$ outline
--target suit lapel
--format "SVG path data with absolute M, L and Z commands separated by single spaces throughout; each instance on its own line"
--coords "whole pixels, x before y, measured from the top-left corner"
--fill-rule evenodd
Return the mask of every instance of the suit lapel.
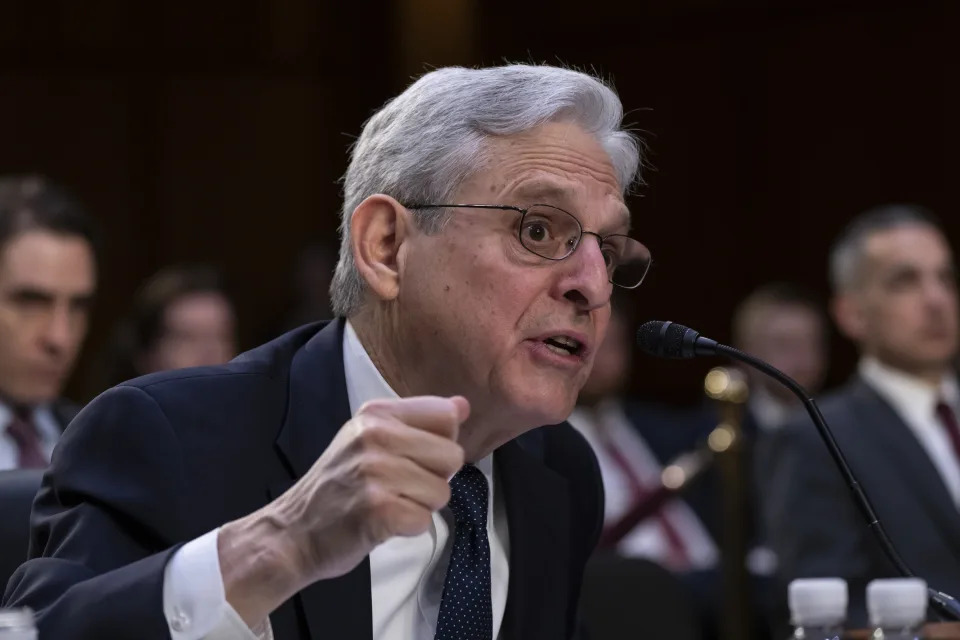
M 275 445 L 290 475 L 271 484 L 269 491 L 271 499 L 276 498 L 307 472 L 327 447 L 342 425 L 351 418 L 343 364 L 342 344 L 344 320 L 334 320 L 324 327 L 296 353 L 291 363 L 287 414 Z M 317 582 L 300 592 L 295 598 L 306 621 L 311 640 L 330 638 L 370 639 L 372 635 L 372 610 L 369 560 L 365 559 L 355 569 L 339 578 Z
M 507 603 L 501 630 L 503 640 L 529 640 L 558 637 L 551 632 L 551 628 L 564 629 L 567 620 L 557 620 L 560 611 L 566 611 L 568 587 L 570 513 L 568 482 L 544 465 L 538 430 L 504 445 L 497 450 L 495 460 L 508 517 L 510 570 Z
M 877 436 L 880 454 L 892 453 L 895 457 L 885 467 L 898 474 L 902 483 L 913 491 L 919 503 L 924 505 L 932 521 L 944 530 L 946 538 L 960 551 L 960 511 L 952 507 L 954 502 L 935 465 L 909 428 L 895 411 L 884 399 L 865 383 L 861 382 L 853 391 L 861 408 L 858 418 L 871 427 L 871 432 Z M 878 459 L 876 464 L 884 464 Z

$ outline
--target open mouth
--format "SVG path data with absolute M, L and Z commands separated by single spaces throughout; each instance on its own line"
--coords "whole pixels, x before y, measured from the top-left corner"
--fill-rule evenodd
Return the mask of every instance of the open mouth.
M 578 356 L 582 355 L 584 348 L 583 344 L 577 340 L 571 337 L 563 335 L 547 337 L 543 341 L 548 349 L 560 355 L 567 356 Z

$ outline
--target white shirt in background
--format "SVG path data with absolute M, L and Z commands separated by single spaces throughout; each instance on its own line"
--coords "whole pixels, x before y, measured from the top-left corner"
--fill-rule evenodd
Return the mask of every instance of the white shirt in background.
M 772 394 L 762 384 L 755 384 L 750 389 L 748 404 L 749 410 L 757 422 L 759 429 L 765 432 L 774 432 L 781 428 L 801 406 L 795 403 L 787 403 L 780 400 Z
M 619 403 L 610 401 L 599 404 L 593 412 L 578 406 L 568 420 L 585 438 L 593 449 L 599 463 L 605 495 L 605 508 L 604 521 L 609 525 L 623 517 L 633 506 L 632 484 L 611 456 L 599 437 L 598 429 L 603 428 L 612 443 L 630 463 L 631 470 L 646 487 L 656 487 L 661 485 L 662 466 L 641 436 L 630 422 Z M 673 528 L 680 536 L 689 565 L 682 569 L 706 569 L 714 567 L 719 559 L 718 550 L 706 528 L 691 508 L 681 499 L 672 499 L 663 505 L 660 513 L 669 520 Z M 679 569 L 679 567 L 670 567 L 671 547 L 659 518 L 652 516 L 637 525 L 617 546 L 617 551 L 623 555 L 650 559 L 670 568 Z M 598 423 L 599 418 L 603 420 L 602 428 Z

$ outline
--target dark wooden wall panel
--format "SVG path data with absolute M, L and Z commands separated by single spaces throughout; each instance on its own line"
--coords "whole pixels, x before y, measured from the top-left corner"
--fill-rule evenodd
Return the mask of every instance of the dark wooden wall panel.
M 732 307 L 750 288 L 770 278 L 795 279 L 826 295 L 826 247 L 844 222 L 861 208 L 888 200 L 916 200 L 940 212 L 953 239 L 960 240 L 959 194 L 953 183 L 960 170 L 958 3 L 939 2 L 806 0 L 769 4 L 715 0 L 552 2 L 399 0 L 370 3 L 317 3 L 310 0 L 240 0 L 230 3 L 134 3 L 7 0 L 0 21 L 0 122 L 4 122 L 0 172 L 39 170 L 74 187 L 109 232 L 101 296 L 88 348 L 70 391 L 79 395 L 91 361 L 138 282 L 162 265 L 175 260 L 205 260 L 223 265 L 237 286 L 248 342 L 285 302 L 293 256 L 308 240 L 334 240 L 347 147 L 365 119 L 423 69 L 442 64 L 497 64 L 505 59 L 561 62 L 594 68 L 614 80 L 634 123 L 650 145 L 647 184 L 632 201 L 637 227 L 654 251 L 656 270 L 635 296 L 641 317 L 674 318 L 726 339 Z M 695 400 L 706 363 L 666 363 L 641 360 L 635 389 L 647 396 L 677 402 Z M 852 350 L 838 339 L 834 383 L 843 378 L 853 364 Z

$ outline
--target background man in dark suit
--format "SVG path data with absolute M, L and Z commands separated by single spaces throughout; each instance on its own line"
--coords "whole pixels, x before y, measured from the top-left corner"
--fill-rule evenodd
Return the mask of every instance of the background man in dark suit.
M 739 303 L 734 313 L 732 328 L 733 345 L 770 363 L 794 379 L 812 394 L 819 392 L 825 380 L 829 358 L 827 317 L 823 306 L 812 295 L 793 283 L 783 282 L 770 282 L 755 289 Z M 785 423 L 798 408 L 800 403 L 791 392 L 768 376 L 748 367 L 743 367 L 750 389 L 748 405 L 743 427 L 748 437 L 755 441 L 760 434 L 774 432 Z
M 605 490 L 605 527 L 613 527 L 625 516 L 643 502 L 654 499 L 663 490 L 662 473 L 678 456 L 695 450 L 707 436 L 694 412 L 633 401 L 623 393 L 631 371 L 633 324 L 622 310 L 613 310 L 606 337 L 597 352 L 592 372 L 580 395 L 578 405 L 568 420 L 587 440 L 597 457 Z M 602 546 L 611 545 L 620 555 L 648 558 L 677 573 L 683 573 L 715 568 L 720 558 L 713 532 L 704 521 L 703 513 L 691 508 L 683 496 L 677 495 L 667 501 L 650 517 L 616 540 L 604 538 Z M 716 497 L 711 490 L 709 497 L 710 507 L 716 508 Z
M 819 393 L 826 377 L 828 360 L 828 333 L 827 318 L 824 308 L 812 295 L 793 283 L 783 282 L 770 282 L 755 289 L 737 305 L 732 322 L 732 337 L 734 346 L 771 364 L 794 379 L 811 394 Z M 774 470 L 775 456 L 770 456 L 770 449 L 775 446 L 776 434 L 800 408 L 800 403 L 791 392 L 768 376 L 750 367 L 743 367 L 749 386 L 749 397 L 741 424 L 744 437 L 743 454 L 746 467 L 751 538 L 750 565 L 753 573 L 770 577 L 776 569 L 776 559 L 766 542 L 760 515 L 759 496 Z
M 824 307 L 813 295 L 794 283 L 780 281 L 763 284 L 752 291 L 736 307 L 732 321 L 732 338 L 734 346 L 772 364 L 795 380 L 811 394 L 819 392 L 825 380 L 829 358 L 828 349 L 828 321 Z M 777 447 L 779 431 L 801 407 L 799 401 L 784 387 L 769 377 L 749 367 L 742 367 L 749 384 L 749 397 L 741 423 L 743 438 L 741 445 L 745 476 L 749 541 L 748 566 L 754 577 L 756 607 L 765 618 L 774 638 L 789 633 L 783 625 L 790 616 L 776 590 L 777 559 L 764 530 L 761 501 L 779 460 L 770 452 Z
M 96 286 L 94 225 L 75 200 L 61 188 L 40 177 L 30 176 L 0 177 L 0 469 L 46 466 L 51 452 L 63 429 L 76 413 L 77 407 L 59 397 L 86 335 L 89 310 Z
M 906 563 L 932 586 L 953 593 L 960 591 L 960 439 L 955 416 L 960 404 L 953 361 L 957 351 L 958 311 L 955 269 L 951 249 L 930 215 L 916 207 L 890 206 L 867 212 L 850 224 L 831 252 L 830 275 L 835 294 L 832 309 L 839 329 L 857 344 L 862 356 L 857 374 L 846 387 L 822 401 L 821 409 Z M 782 580 L 813 576 L 843 576 L 850 584 L 852 624 L 865 625 L 864 591 L 867 581 L 895 573 L 866 527 L 809 419 L 799 419 L 784 429 L 776 448 L 775 472 L 764 497 L 770 538 L 779 559 Z
M 635 139 L 619 128 L 623 109 L 612 91 L 588 75 L 551 67 L 515 66 L 477 70 L 442 68 L 423 77 L 369 120 L 354 147 L 345 179 L 341 254 L 331 291 L 337 320 L 296 330 L 223 366 L 156 374 L 116 387 L 95 400 L 74 422 L 57 451 L 34 508 L 33 557 L 10 580 L 3 603 L 37 610 L 41 635 L 60 639 L 200 637 L 551 639 L 574 636 L 583 566 L 600 533 L 604 501 L 595 459 L 583 439 L 566 423 L 608 322 L 612 287 L 637 287 L 649 266 L 649 251 L 626 234 L 631 221 L 622 196 L 634 178 L 640 157 Z
M 699 412 L 641 402 L 629 398 L 624 392 L 633 370 L 632 345 L 635 324 L 624 309 L 615 306 L 605 338 L 597 352 L 591 374 L 579 397 L 578 405 L 568 420 L 584 437 L 593 449 L 599 464 L 605 497 L 604 529 L 599 548 L 625 557 L 644 558 L 657 563 L 676 575 L 695 607 L 704 637 L 715 637 L 715 610 L 719 608 L 717 569 L 721 553 L 717 540 L 721 503 L 717 475 L 711 471 L 709 457 L 690 456 L 703 445 L 710 429 Z M 680 456 L 686 456 L 685 471 L 691 475 L 683 491 L 665 499 L 664 468 L 679 462 Z M 629 530 L 624 523 L 633 521 L 638 510 L 647 511 L 653 503 L 661 505 Z

